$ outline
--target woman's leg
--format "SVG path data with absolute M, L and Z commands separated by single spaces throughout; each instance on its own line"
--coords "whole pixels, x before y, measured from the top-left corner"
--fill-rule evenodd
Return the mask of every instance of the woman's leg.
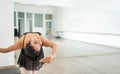
M 35 74 L 35 70 L 32 70 L 32 74 Z
M 32 70 L 29 71 L 22 67 L 20 69 L 21 74 L 34 74 Z

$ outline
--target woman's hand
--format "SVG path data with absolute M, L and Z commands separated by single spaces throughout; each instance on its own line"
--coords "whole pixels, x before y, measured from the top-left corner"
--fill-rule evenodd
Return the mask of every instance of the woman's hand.
M 52 62 L 55 58 L 56 57 L 52 55 L 47 57 L 46 57 L 40 60 L 39 62 L 47 63 L 48 64 Z

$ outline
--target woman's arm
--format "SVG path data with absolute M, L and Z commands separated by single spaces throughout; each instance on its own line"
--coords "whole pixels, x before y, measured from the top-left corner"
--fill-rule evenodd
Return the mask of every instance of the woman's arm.
M 50 47 L 52 48 L 52 56 L 56 56 L 57 52 L 57 48 L 58 48 L 57 44 L 54 42 L 49 40 L 43 36 L 41 34 L 41 38 L 43 46 Z
M 23 37 L 21 38 L 14 44 L 6 48 L 0 48 L 0 53 L 6 53 L 12 51 L 14 51 L 22 47 L 22 45 Z
M 55 59 L 57 53 L 57 49 L 58 47 L 56 43 L 52 41 L 49 40 L 42 35 L 41 34 L 41 38 L 43 46 L 50 47 L 52 48 L 52 54 L 50 56 L 43 59 L 42 62 L 50 63 L 51 61 Z M 45 61 L 45 59 L 46 59 L 46 60 Z

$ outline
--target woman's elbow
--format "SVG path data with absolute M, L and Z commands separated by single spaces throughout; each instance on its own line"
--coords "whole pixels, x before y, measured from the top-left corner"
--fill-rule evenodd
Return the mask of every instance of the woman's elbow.
M 52 48 L 56 48 L 57 49 L 58 48 L 58 44 L 54 42 L 52 44 Z

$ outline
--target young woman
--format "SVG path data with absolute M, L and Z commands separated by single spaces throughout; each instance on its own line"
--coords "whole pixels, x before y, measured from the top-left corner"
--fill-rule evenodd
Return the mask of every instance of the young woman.
M 2 53 L 6 53 L 12 51 L 14 51 L 18 49 L 21 49 L 21 51 L 18 61 L 18 65 L 19 63 L 20 69 L 22 74 L 34 74 L 36 70 L 39 70 L 44 64 L 52 62 L 55 58 L 57 53 L 57 44 L 54 42 L 49 40 L 42 35 L 40 34 L 42 33 L 36 32 L 26 32 L 28 33 L 24 33 L 22 37 L 18 39 L 18 41 L 14 44 L 6 48 L 0 48 L 0 52 Z M 52 54 L 50 56 L 46 57 L 44 57 L 44 54 L 42 46 L 51 47 L 52 49 Z

